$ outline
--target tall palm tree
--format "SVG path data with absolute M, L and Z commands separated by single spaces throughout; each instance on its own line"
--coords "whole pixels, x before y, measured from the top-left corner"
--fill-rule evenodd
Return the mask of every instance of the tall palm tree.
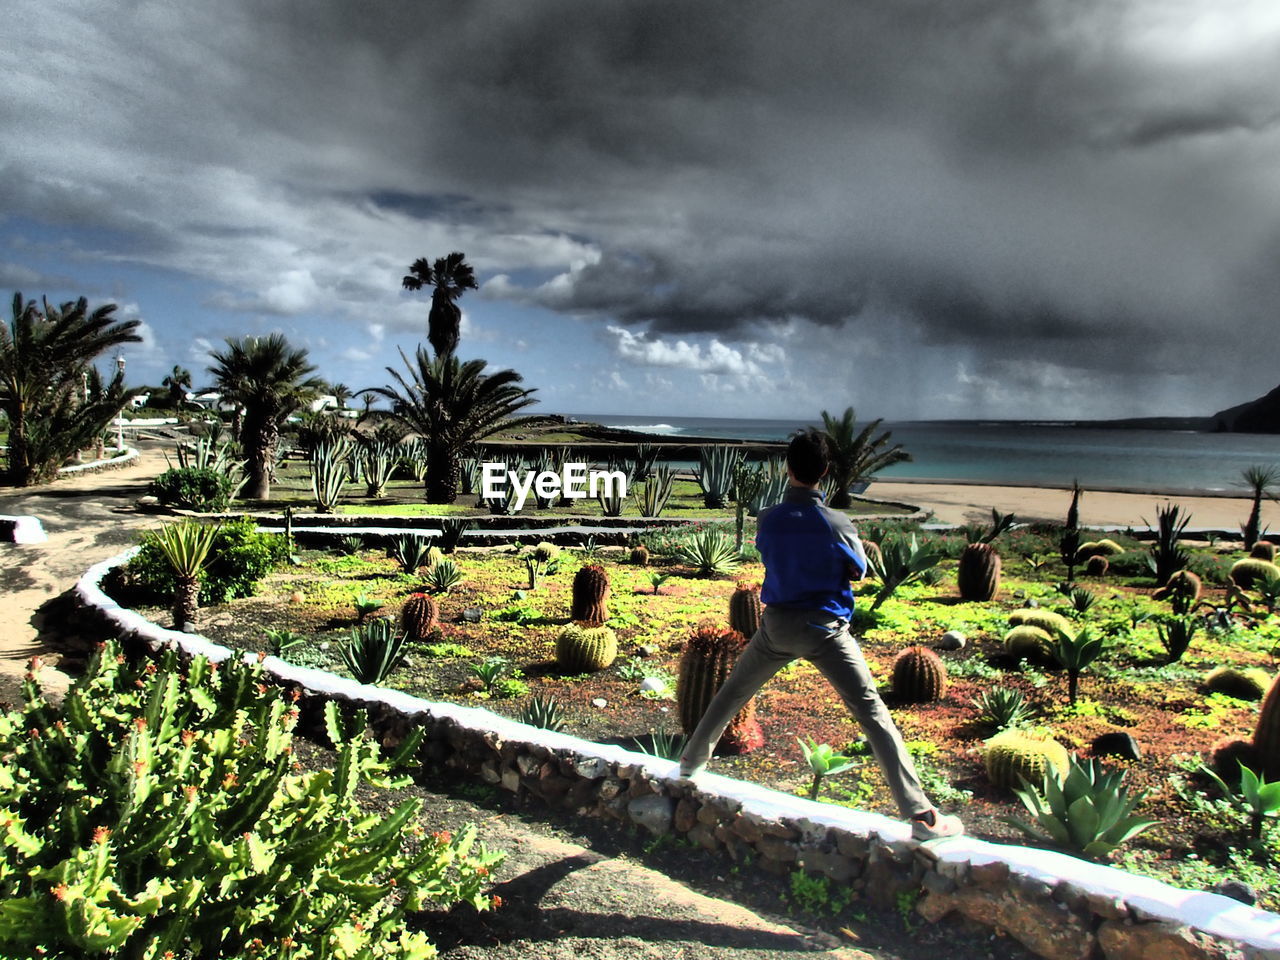
M 425 438 L 427 469 L 425 482 L 427 503 L 448 503 L 456 501 L 462 452 L 468 446 L 506 428 L 541 422 L 544 417 L 512 415 L 534 403 L 533 390 L 519 387 L 522 376 L 508 369 L 485 375 L 485 361 L 479 359 L 461 362 L 452 354 L 432 356 L 420 345 L 412 361 L 401 352 L 408 376 L 390 367 L 386 369 L 396 383 L 371 391 L 391 401 L 390 417 Z
M 1244 469 L 1241 475 L 1245 486 L 1251 489 L 1252 505 L 1250 515 L 1243 529 L 1244 548 L 1249 551 L 1255 546 L 1261 534 L 1260 514 L 1263 497 L 1273 496 L 1273 489 L 1280 480 L 1280 467 L 1274 466 L 1266 467 L 1254 465 Z
M 227 338 L 227 350 L 210 354 L 215 363 L 208 368 L 224 398 L 244 409 L 240 440 L 247 462 L 248 479 L 243 494 L 247 499 L 269 499 L 270 483 L 282 426 L 288 417 L 313 397 L 322 385 L 322 380 L 309 375 L 317 369 L 308 363 L 306 349 L 293 349 L 281 334 L 272 334 L 266 337 Z
M 849 488 L 854 484 L 867 479 L 880 470 L 898 462 L 909 461 L 913 458 L 898 443 L 886 449 L 892 431 L 885 431 L 877 437 L 872 436 L 884 420 L 880 419 L 871 422 L 855 436 L 856 421 L 854 409 L 848 406 L 839 420 L 822 410 L 824 429 L 831 443 L 833 458 L 830 470 L 832 491 L 829 505 L 840 510 L 849 507 L 851 502 Z
M 465 290 L 477 288 L 473 270 L 465 261 L 463 253 L 455 251 L 431 264 L 423 257 L 415 261 L 402 282 L 405 289 L 413 291 L 421 290 L 425 286 L 434 287 L 428 319 L 428 340 L 436 354 L 441 356 L 453 353 L 457 347 L 460 331 L 461 311 L 455 302 Z
M 161 384 L 169 390 L 169 407 L 179 411 L 186 402 L 186 392 L 192 385 L 192 376 L 189 371 L 178 365 L 174 365 L 170 374 L 164 378 Z
M 92 441 L 119 411 L 124 401 L 123 374 L 119 371 L 104 385 L 92 363 L 99 355 L 123 344 L 142 340 L 136 332 L 140 320 L 116 321 L 113 316 L 117 306 L 109 303 L 89 312 L 86 298 L 54 307 L 45 299 L 42 306 L 15 293 L 10 324 L 0 324 L 0 407 L 9 417 L 8 481 L 20 487 L 51 478 L 64 460 Z
M 339 410 L 345 410 L 349 400 L 353 397 L 353 392 L 349 386 L 341 382 L 333 383 L 328 386 L 328 392 L 334 397 Z

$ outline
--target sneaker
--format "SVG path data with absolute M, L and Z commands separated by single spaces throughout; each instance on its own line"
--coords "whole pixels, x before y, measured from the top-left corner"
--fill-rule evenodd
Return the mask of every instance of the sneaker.
M 681 783 L 694 784 L 705 769 L 705 766 L 689 767 L 682 762 L 680 765 L 677 777 L 677 781 Z
M 923 842 L 932 840 L 959 836 L 964 834 L 964 826 L 958 816 L 942 814 L 934 809 L 911 819 L 913 839 Z

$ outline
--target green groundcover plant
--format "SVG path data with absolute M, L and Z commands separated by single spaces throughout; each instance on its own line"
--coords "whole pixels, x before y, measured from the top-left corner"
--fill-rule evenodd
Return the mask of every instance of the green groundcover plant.
M 184 672 L 170 650 L 159 663 L 130 664 L 114 644 L 105 644 L 57 711 L 46 702 L 28 673 L 24 710 L 0 716 L 0 956 L 78 958 L 326 958 L 358 960 L 436 956 L 424 933 L 405 930 L 405 914 L 428 905 L 466 901 L 483 910 L 491 903 L 481 891 L 498 856 L 475 844 L 475 828 L 427 835 L 417 823 L 420 801 L 411 798 L 389 813 L 366 815 L 354 799 L 358 786 L 402 786 L 391 772 L 417 749 L 421 737 L 411 737 L 390 761 L 365 734 L 362 714 L 345 725 L 335 704 L 328 704 L 326 720 L 337 753 L 333 768 L 302 774 L 292 755 L 292 732 L 299 713 L 287 693 L 263 683 L 260 665 L 233 661 L 218 665 L 197 657 Z

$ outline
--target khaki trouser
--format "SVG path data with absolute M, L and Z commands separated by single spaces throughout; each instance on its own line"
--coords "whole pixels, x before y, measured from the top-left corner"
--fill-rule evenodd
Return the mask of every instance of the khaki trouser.
M 683 751 L 681 766 L 684 770 L 698 770 L 707 763 L 726 726 L 745 704 L 780 669 L 799 657 L 810 661 L 832 685 L 863 729 L 902 815 L 908 819 L 934 808 L 924 793 L 913 764 L 894 721 L 876 691 L 875 683 L 846 622 L 825 611 L 766 607 L 760 628 L 738 659 L 735 666 L 703 716 Z

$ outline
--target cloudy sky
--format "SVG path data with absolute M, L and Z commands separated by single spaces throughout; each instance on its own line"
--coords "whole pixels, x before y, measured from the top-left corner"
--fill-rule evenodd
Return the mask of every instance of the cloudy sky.
M 863 418 L 1074 417 L 1209 413 L 1274 388 L 1280 303 L 1280 5 L 1270 0 L 1225 5 L 1204 0 L 983 0 L 675 3 L 431 2 L 360 4 L 330 0 L 207 3 L 9 0 L 1 42 L 0 291 L 111 302 L 145 322 L 146 342 L 128 349 L 130 382 L 156 382 L 177 362 L 203 378 L 209 349 L 227 337 L 280 331 L 309 350 L 322 375 L 358 388 L 388 383 L 385 367 L 424 338 L 429 295 L 399 289 L 410 262 L 462 250 L 481 286 L 466 295 L 461 355 L 520 370 L 548 411 L 795 418 L 852 405 Z

